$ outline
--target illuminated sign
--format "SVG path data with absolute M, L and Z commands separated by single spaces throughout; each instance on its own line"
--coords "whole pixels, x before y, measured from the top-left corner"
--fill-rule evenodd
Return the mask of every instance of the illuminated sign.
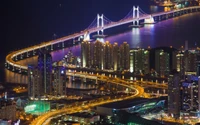
M 33 105 L 29 105 L 25 107 L 25 112 L 30 112 L 35 110 L 36 106 L 34 103 Z

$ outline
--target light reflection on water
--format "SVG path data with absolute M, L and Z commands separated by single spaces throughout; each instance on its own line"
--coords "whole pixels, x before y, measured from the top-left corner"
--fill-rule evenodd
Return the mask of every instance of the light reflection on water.
M 199 35 L 197 31 L 200 31 L 200 13 L 192 13 L 194 14 L 190 14 L 184 15 L 180 17 L 175 18 L 166 20 L 158 23 L 154 25 L 146 25 L 142 28 L 139 29 L 131 28 L 128 31 L 124 32 L 114 35 L 108 36 L 110 37 L 105 38 L 105 41 L 110 41 L 111 43 L 118 42 L 119 45 L 123 43 L 125 41 L 129 43 L 130 44 L 130 48 L 134 48 L 139 47 L 146 48 L 151 45 L 151 48 L 156 47 L 165 46 L 169 46 L 173 45 L 173 47 L 178 48 L 183 45 L 186 40 L 190 41 L 189 42 L 189 47 L 194 47 L 196 42 L 196 46 L 200 45 L 199 40 Z M 76 56 L 80 56 L 80 45 L 77 45 L 77 46 L 56 51 L 51 53 L 52 57 L 53 57 L 53 61 L 60 60 L 71 50 Z M 27 77 L 23 75 L 13 73 L 13 72 L 6 70 L 5 71 L 5 81 L 9 82 L 20 83 L 27 83 Z M 37 57 L 33 57 L 33 58 L 26 59 L 18 62 L 25 65 L 30 64 L 37 64 Z M 196 25 L 191 25 L 191 24 L 195 24 Z

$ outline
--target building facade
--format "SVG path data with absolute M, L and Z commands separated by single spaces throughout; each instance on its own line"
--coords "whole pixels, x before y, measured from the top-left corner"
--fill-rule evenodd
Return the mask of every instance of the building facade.
M 109 43 L 109 41 L 106 41 L 104 45 L 104 69 L 113 69 L 113 48 L 112 44 Z
M 52 58 L 50 54 L 45 52 L 40 52 L 38 58 L 38 66 L 29 66 L 28 69 L 28 94 L 30 98 L 40 98 L 42 96 L 48 95 L 52 94 Z
M 180 73 L 180 77 L 183 79 L 185 75 L 185 63 L 184 52 L 183 51 L 179 51 L 178 54 L 177 54 L 175 59 L 173 60 L 176 60 L 176 68 L 179 73 Z
M 124 43 L 120 45 L 120 51 L 121 57 L 120 61 L 121 59 L 120 65 L 120 69 L 123 70 L 129 70 L 130 68 L 130 58 L 129 60 L 130 56 L 130 51 L 129 44 L 126 42 L 122 42 Z
M 42 75 L 38 67 L 30 66 L 28 66 L 28 96 L 31 98 L 38 98 L 44 95 L 44 93 L 42 81 Z
M 82 67 L 86 67 L 91 68 L 91 67 L 93 63 L 92 60 L 93 62 L 92 58 L 92 55 L 91 50 L 92 52 L 92 47 L 93 43 L 92 45 L 89 41 L 83 41 L 81 44 L 81 65 Z
M 10 100 L 1 100 L 0 103 L 0 119 L 5 119 L 13 121 L 17 120 L 16 119 L 16 104 Z
M 182 111 L 185 112 L 189 113 L 192 112 L 198 112 L 200 109 L 200 104 L 199 106 L 200 98 L 200 78 L 197 76 L 191 75 L 187 75 L 186 78 L 186 80 L 182 82 L 182 99 L 181 97 Z
M 170 57 L 169 53 L 165 52 L 163 51 L 165 50 L 156 50 L 155 55 L 155 69 L 161 77 L 166 77 L 164 76 L 169 75 L 170 67 Z
M 174 71 L 171 72 L 168 79 L 168 111 L 169 115 L 174 116 L 172 117 L 179 118 L 180 116 L 180 111 L 181 107 L 179 106 L 181 106 L 180 102 L 181 98 L 180 93 L 180 77 L 178 72 L 174 70 Z
M 40 52 L 39 56 L 38 57 L 38 68 L 40 71 L 42 75 L 41 78 L 42 76 L 42 83 L 41 83 L 43 86 L 44 94 L 51 94 L 52 88 L 52 77 L 51 79 L 52 75 L 52 57 L 49 53 L 45 52 Z
M 52 78 L 53 90 L 52 88 L 53 92 L 52 91 L 53 95 L 58 96 L 66 95 L 66 69 L 63 67 L 54 67 L 52 73 Z
M 131 49 L 130 52 L 130 72 L 135 72 L 137 74 L 145 74 L 149 73 L 150 69 L 149 58 L 149 52 L 150 54 L 149 50 L 141 49 Z

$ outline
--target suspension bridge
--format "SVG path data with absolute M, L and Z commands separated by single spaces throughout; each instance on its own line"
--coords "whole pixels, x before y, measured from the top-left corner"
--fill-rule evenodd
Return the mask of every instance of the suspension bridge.
M 74 34 L 57 39 L 42 43 L 38 45 L 33 46 L 13 52 L 7 55 L 5 64 L 7 68 L 8 69 L 14 71 L 18 71 L 19 73 L 24 72 L 22 71 L 27 72 L 28 67 L 20 64 L 16 61 L 20 58 L 23 59 L 24 57 L 22 56 L 26 55 L 26 58 L 30 57 L 30 55 L 34 56 L 38 50 L 43 49 L 50 49 L 52 52 L 55 46 L 55 45 L 60 44 L 64 48 L 66 43 L 70 40 L 81 39 L 86 40 L 84 41 L 90 40 L 90 35 L 96 33 L 98 34 L 96 35 L 102 35 L 104 34 L 104 30 L 115 27 L 127 24 L 132 23 L 133 26 L 139 27 L 141 22 L 142 23 L 154 23 L 154 20 L 161 21 L 161 20 L 175 17 L 183 15 L 188 13 L 200 11 L 200 6 L 196 6 L 179 9 L 166 12 L 161 12 L 150 14 L 145 13 L 139 6 L 133 6 L 133 7 L 127 15 L 123 18 L 118 21 L 113 21 L 108 18 L 105 15 L 101 14 L 97 14 L 97 16 L 88 27 L 84 30 Z

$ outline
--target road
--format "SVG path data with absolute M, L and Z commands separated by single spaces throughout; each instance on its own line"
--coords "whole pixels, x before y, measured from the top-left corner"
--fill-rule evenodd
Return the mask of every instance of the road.
M 88 103 L 83 105 L 83 103 L 78 104 L 70 105 L 69 106 L 62 109 L 61 109 L 54 111 L 50 111 L 40 116 L 31 122 L 31 125 L 41 125 L 45 123 L 46 124 L 50 121 L 49 119 L 58 115 L 60 115 L 68 113 L 73 113 L 80 112 L 84 110 L 86 110 L 99 105 L 110 103 L 114 102 L 121 101 L 137 97 L 142 96 L 144 93 L 144 89 L 142 87 L 135 85 L 130 86 L 128 82 L 126 81 L 115 79 L 116 78 L 110 79 L 109 77 L 103 76 L 98 79 L 99 80 L 105 81 L 109 81 L 109 83 L 111 83 L 123 86 L 128 88 L 134 91 L 134 94 L 132 95 L 118 97 L 112 98 L 101 98 L 97 100 L 93 100 Z M 116 82 L 119 81 L 120 83 Z

